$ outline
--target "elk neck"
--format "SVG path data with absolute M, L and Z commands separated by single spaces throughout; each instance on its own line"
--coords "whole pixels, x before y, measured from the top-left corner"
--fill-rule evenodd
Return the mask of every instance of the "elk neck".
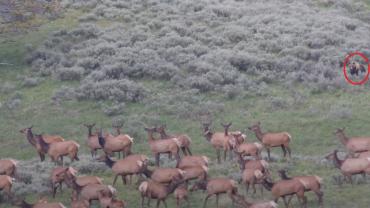
M 181 184 L 185 182 L 185 180 L 178 180 L 180 181 L 172 182 L 166 187 L 167 194 L 170 194 L 174 192 L 177 187 Z
M 147 133 L 148 137 L 147 135 L 149 141 L 155 141 L 154 137 L 153 136 L 153 132 L 148 131 Z
M 100 145 L 104 148 L 106 142 L 104 137 L 100 135 L 98 137 L 99 145 Z
M 146 167 L 145 167 L 142 173 L 148 178 L 150 178 L 153 172 L 153 171 L 149 169 Z
M 105 163 L 108 167 L 112 168 L 115 163 L 115 161 L 111 160 L 111 158 L 107 156 L 106 157 Z
M 262 140 L 264 133 L 263 134 L 260 127 L 254 130 L 254 131 L 257 138 L 259 140 L 262 142 Z
M 92 127 L 88 127 L 88 138 L 89 138 L 93 136 L 92 131 Z
M 31 129 L 27 130 L 27 132 L 26 137 L 30 144 L 34 146 L 36 145 L 36 143 L 33 133 Z
M 339 169 L 340 169 L 340 168 L 342 165 L 344 161 L 345 160 L 340 160 L 338 157 L 337 152 L 334 152 L 334 156 L 333 154 L 334 159 L 333 159 L 335 167 Z
M 267 190 L 271 191 L 271 190 L 274 185 L 274 183 L 269 181 L 265 179 L 264 180 L 262 184 Z
M 42 152 L 47 153 L 50 147 L 50 144 L 46 143 L 43 138 L 42 135 L 38 137 L 37 136 L 38 144 L 40 145 Z
M 281 179 L 286 180 L 291 180 L 292 178 L 287 176 L 285 170 L 284 172 L 280 172 Z
M 344 133 L 344 132 L 337 134 L 337 138 L 340 140 L 343 145 L 346 145 L 349 139 Z

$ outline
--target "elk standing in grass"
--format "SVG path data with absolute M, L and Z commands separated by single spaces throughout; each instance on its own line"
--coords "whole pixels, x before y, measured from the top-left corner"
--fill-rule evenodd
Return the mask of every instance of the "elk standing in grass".
M 348 138 L 345 134 L 344 132 L 345 128 L 338 128 L 335 133 L 334 133 L 341 142 L 352 155 L 355 153 L 363 152 L 368 151 L 370 150 L 370 137 L 356 137 Z
M 78 155 L 78 151 L 80 146 L 77 142 L 71 140 L 69 141 L 58 142 L 49 144 L 45 142 L 42 135 L 35 135 L 36 139 L 36 147 L 41 157 L 41 161 L 44 161 L 45 157 L 44 155 L 47 154 L 49 155 L 52 161 L 56 163 L 60 158 L 63 165 L 63 156 L 67 156 L 68 155 L 72 162 L 75 160 L 79 161 Z
M 179 151 L 181 145 L 178 139 L 176 138 L 167 139 L 155 140 L 153 137 L 153 133 L 155 132 L 156 128 L 148 128 L 144 127 L 145 131 L 147 131 L 148 137 L 148 141 L 151 151 L 154 156 L 156 161 L 155 162 L 156 166 L 159 166 L 159 161 L 161 152 L 162 153 L 170 153 L 170 155 L 175 155 L 178 164 L 180 160 Z
M 114 186 L 119 175 L 120 176 L 121 176 L 123 183 L 123 184 L 127 184 L 126 176 L 137 175 L 141 175 L 146 168 L 148 159 L 145 155 L 132 155 L 128 156 L 123 159 L 116 161 L 111 160 L 107 154 L 104 159 L 105 164 L 112 169 L 112 170 L 115 175 L 114 181 L 113 182 L 113 186 Z
M 161 126 L 156 128 L 156 132 L 160 134 L 161 138 L 162 139 L 166 139 L 177 138 L 181 144 L 180 147 L 184 155 L 192 155 L 190 148 L 191 143 L 191 139 L 188 135 L 184 134 L 168 135 L 165 131 L 166 126 L 165 125 L 161 125 Z
M 157 182 L 160 183 L 170 183 L 175 177 L 178 178 L 183 178 L 185 173 L 186 172 L 182 170 L 177 168 L 161 168 L 159 167 L 152 171 L 147 168 L 146 167 L 144 171 L 143 169 L 143 174 L 147 177 L 152 179 L 152 180 Z
M 207 195 L 205 199 L 203 204 L 203 208 L 206 207 L 207 202 L 210 197 L 214 195 L 216 195 L 216 204 L 217 208 L 219 207 L 219 202 L 218 204 L 220 194 L 228 194 L 231 199 L 231 196 L 237 194 L 238 190 L 237 189 L 237 182 L 233 180 L 225 178 L 216 178 L 212 179 L 199 181 L 194 184 L 190 190 L 191 191 L 201 190 L 205 190 L 207 191 Z
M 291 200 L 294 195 L 296 195 L 299 200 L 301 200 L 301 206 L 306 208 L 307 204 L 307 199 L 304 195 L 305 191 L 308 187 L 308 183 L 307 185 L 305 181 L 299 179 L 285 180 L 281 180 L 274 183 L 270 181 L 265 178 L 262 183 L 267 190 L 271 191 L 272 194 L 276 203 L 278 202 L 279 198 L 283 198 L 284 203 L 286 208 L 288 208 Z M 287 202 L 286 197 L 289 196 L 289 198 Z
M 112 155 L 113 152 L 122 152 L 123 155 L 127 155 L 131 154 L 131 147 L 134 139 L 127 135 L 119 135 L 113 138 L 108 138 L 107 136 L 103 136 L 102 130 L 100 130 L 98 134 L 98 140 L 101 147 L 102 145 L 104 151 L 106 155 Z
M 17 176 L 16 167 L 18 162 L 16 160 L 10 159 L 3 159 L 1 160 L 0 161 L 0 175 L 7 175 L 12 177 L 17 178 Z
M 92 130 L 95 125 L 95 123 L 93 124 L 84 124 L 84 125 L 88 130 L 87 140 L 87 144 L 90 150 L 92 158 L 95 158 L 97 154 L 97 150 L 100 149 L 102 149 L 101 145 L 99 143 L 98 135 L 92 133 Z
M 271 160 L 270 153 L 270 149 L 273 147 L 281 147 L 284 153 L 284 157 L 287 157 L 287 151 L 290 159 L 291 157 L 291 150 L 289 144 L 291 141 L 291 136 L 288 132 L 270 133 L 263 133 L 260 126 L 260 122 L 259 122 L 249 127 L 248 128 L 248 129 L 254 132 L 258 140 L 263 144 L 267 151 L 268 155 L 268 159 Z
M 133 138 L 131 137 L 127 134 L 123 134 L 121 133 L 121 129 L 123 125 L 112 125 L 112 127 L 116 129 L 117 134 L 118 135 L 114 137 L 114 139 L 123 141 L 128 143 L 128 145 L 124 148 L 123 152 L 124 156 L 130 155 L 132 153 L 131 150 L 133 142 Z
M 323 193 L 321 190 L 322 185 L 322 181 L 323 179 L 315 175 L 313 176 L 296 176 L 291 178 L 286 175 L 286 171 L 284 170 L 280 170 L 278 171 L 281 178 L 281 179 L 286 180 L 295 179 L 304 181 L 306 183 L 306 187 L 305 192 L 312 191 L 317 195 L 320 207 L 323 207 Z
M 147 181 L 143 181 L 140 185 L 138 189 L 141 194 L 142 202 L 142 207 L 144 207 L 144 199 L 146 198 L 153 199 L 157 199 L 157 202 L 156 207 L 158 208 L 162 201 L 166 208 L 167 207 L 166 200 L 169 194 L 173 193 L 178 186 L 185 181 L 175 177 L 169 185 L 165 185 L 151 180 Z
M 255 160 L 239 158 L 238 162 L 241 170 L 249 169 L 260 170 L 265 176 L 265 173 L 268 177 L 270 175 L 269 170 L 269 165 L 267 161 L 263 160 Z
M 179 187 L 175 189 L 174 194 L 174 195 L 176 199 L 176 207 L 179 208 L 180 208 L 181 201 L 186 201 L 189 208 L 190 206 L 190 204 L 188 198 L 188 188 L 187 184 L 183 184 L 179 186 Z
M 352 175 L 356 175 L 359 174 L 363 175 L 364 178 L 366 178 L 366 174 L 370 174 L 370 158 L 348 158 L 344 160 L 339 159 L 337 154 L 338 150 L 334 150 L 334 152 L 326 156 L 325 158 L 333 161 L 336 168 L 340 169 L 342 174 L 344 175 L 345 179 L 349 180 L 350 183 L 353 184 L 352 177 Z
M 223 150 L 224 152 L 224 161 L 226 161 L 226 155 L 228 151 L 231 151 L 232 147 L 231 148 L 230 140 L 231 136 L 229 135 L 228 134 L 228 128 L 230 127 L 231 123 L 227 126 L 225 126 L 224 132 L 212 132 L 210 128 L 208 127 L 212 124 L 210 123 L 203 123 L 204 132 L 203 133 L 204 137 L 209 141 L 216 150 L 217 155 L 217 159 L 218 163 L 221 163 L 220 155 L 220 151 Z
M 261 159 L 261 152 L 263 148 L 263 145 L 257 142 L 253 142 L 255 143 L 243 143 L 239 145 L 236 145 L 235 150 L 234 148 L 235 153 L 239 155 L 239 157 L 252 156 L 258 159 Z
M 207 180 L 208 176 L 208 167 L 204 166 L 197 166 L 184 168 L 182 169 L 184 172 L 183 177 L 187 184 L 190 180 L 198 179 L 199 181 L 202 180 Z
M 124 208 L 126 207 L 126 203 L 122 200 L 121 200 L 114 198 L 114 197 L 110 191 L 103 190 L 99 190 L 101 191 L 98 191 L 98 196 L 101 208 Z
M 263 195 L 263 189 L 262 182 L 264 175 L 259 169 L 245 169 L 242 174 L 242 183 L 245 184 L 246 188 L 246 194 L 248 194 L 249 190 L 249 186 L 252 185 L 253 190 L 253 194 L 257 193 L 256 192 L 255 184 L 260 184 L 261 186 L 261 195 Z
M 205 156 L 197 156 L 194 155 L 190 156 L 184 156 L 176 166 L 176 167 L 181 169 L 189 167 L 200 166 L 208 166 L 209 160 L 209 158 Z

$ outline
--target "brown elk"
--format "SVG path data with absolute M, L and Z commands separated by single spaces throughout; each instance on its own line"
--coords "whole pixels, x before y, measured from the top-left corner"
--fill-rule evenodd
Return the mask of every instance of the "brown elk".
M 99 149 L 102 149 L 101 145 L 99 144 L 98 135 L 92 133 L 92 130 L 95 125 L 95 123 L 93 124 L 84 124 L 84 125 L 88 130 L 87 140 L 87 144 L 90 150 L 92 158 L 96 157 L 98 148 Z
M 307 204 L 307 198 L 304 196 L 305 190 L 308 186 L 305 181 L 299 179 L 285 180 L 281 180 L 274 183 L 270 181 L 265 178 L 262 183 L 267 190 L 271 191 L 272 194 L 276 203 L 278 202 L 279 198 L 283 198 L 284 203 L 286 208 L 288 208 L 291 200 L 294 195 L 296 195 L 299 200 L 301 200 L 301 206 L 306 208 Z M 289 196 L 289 198 L 287 202 L 286 197 Z
M 100 130 L 98 134 L 98 140 L 101 147 L 102 145 L 104 151 L 106 155 L 112 155 L 113 152 L 122 152 L 123 155 L 127 155 L 131 154 L 131 147 L 134 139 L 127 135 L 119 135 L 113 138 L 108 139 L 108 137 L 103 135 L 102 131 Z
M 53 169 L 52 168 L 51 176 L 52 190 L 53 194 L 53 198 L 55 198 L 56 191 L 58 187 L 57 185 L 59 185 L 60 190 L 62 190 L 62 183 L 65 179 L 67 177 L 76 177 L 76 183 L 81 186 L 85 186 L 89 184 L 103 184 L 102 179 L 96 176 L 76 176 L 76 175 L 78 171 L 71 167 L 57 167 Z
M 188 198 L 188 186 L 185 184 L 183 184 L 181 185 L 177 188 L 175 189 L 174 194 L 174 195 L 176 199 L 176 208 L 180 208 L 181 201 L 184 201 L 184 199 L 187 203 L 189 208 L 190 204 Z
M 261 122 L 259 122 L 249 127 L 248 128 L 248 129 L 254 132 L 257 138 L 263 145 L 266 149 L 268 154 L 268 159 L 271 160 L 270 153 L 270 149 L 273 147 L 281 147 L 284 153 L 284 157 L 287 157 L 287 151 L 290 159 L 291 157 L 291 150 L 289 144 L 290 143 L 292 138 L 290 134 L 288 132 L 270 133 L 269 132 L 263 133 L 260 126 Z
M 241 170 L 248 169 L 260 170 L 263 173 L 269 175 L 269 163 L 267 161 L 263 160 L 255 160 L 239 158 L 238 162 Z
M 178 168 L 182 169 L 190 167 L 199 166 L 208 166 L 209 160 L 209 158 L 205 156 L 197 156 L 194 155 L 190 156 L 184 156 L 176 166 Z
M 131 137 L 127 134 L 122 134 L 121 131 L 122 125 L 112 125 L 112 127 L 116 129 L 117 135 L 114 139 L 118 139 L 129 143 L 124 150 L 124 154 L 126 154 L 126 156 L 131 154 L 132 153 L 131 150 L 133 142 L 133 138 Z
M 232 195 L 232 201 L 233 199 L 235 205 L 240 208 L 277 208 L 278 206 L 278 204 L 273 201 L 267 202 L 261 202 L 253 203 L 246 200 L 244 198 L 242 195 L 236 194 L 238 195 Z
M 286 175 L 286 171 L 284 170 L 280 170 L 278 171 L 281 178 L 281 179 L 285 180 L 296 179 L 304 181 L 307 185 L 305 191 L 312 191 L 317 195 L 319 204 L 321 208 L 323 205 L 323 193 L 321 190 L 322 185 L 322 181 L 323 179 L 315 175 L 313 176 L 296 176 L 291 178 Z
M 148 141 L 151 151 L 154 156 L 156 161 L 155 162 L 156 166 L 159 166 L 159 161 L 161 152 L 162 153 L 170 153 L 170 155 L 175 155 L 178 164 L 180 160 L 179 151 L 181 145 L 178 139 L 177 138 L 167 139 L 155 140 L 153 137 L 153 133 L 155 132 L 156 128 L 150 128 L 144 127 L 145 131 L 147 131 L 148 137 Z
M 175 177 L 178 178 L 182 178 L 184 177 L 185 171 L 182 170 L 177 168 L 157 168 L 153 171 L 152 171 L 147 168 L 146 167 L 144 171 L 143 169 L 143 174 L 147 177 L 152 179 L 152 180 L 157 182 L 160 183 L 170 183 Z
M 370 149 L 370 137 L 355 137 L 349 138 L 346 136 L 344 132 L 345 128 L 338 128 L 334 133 L 341 142 L 351 154 L 352 154 L 360 152 L 369 151 Z
M 143 181 L 140 185 L 138 189 L 141 194 L 142 202 L 142 207 L 144 207 L 144 199 L 146 198 L 153 199 L 157 199 L 157 202 L 156 207 L 158 208 L 162 201 L 166 208 L 167 207 L 166 200 L 169 194 L 173 193 L 178 186 L 184 182 L 184 181 L 178 178 L 174 178 L 170 184 L 169 185 L 165 185 L 151 180 L 147 181 Z
M 113 161 L 110 157 L 106 155 L 104 159 L 105 164 L 112 169 L 112 170 L 115 175 L 114 181 L 113 182 L 113 186 L 114 186 L 119 175 L 120 176 L 121 176 L 123 183 L 123 184 L 127 184 L 126 176 L 137 175 L 141 175 L 146 168 L 147 168 L 147 164 L 148 158 L 144 155 L 130 155 L 124 158 L 117 161 Z
M 110 191 L 103 190 L 99 190 L 101 191 L 98 191 L 98 196 L 100 203 L 100 207 L 103 208 L 124 208 L 126 207 L 126 203 L 122 200 L 121 200 L 114 198 L 114 197 Z
M 47 202 L 39 202 L 32 204 L 30 204 L 23 200 L 19 200 L 15 202 L 14 201 L 14 205 L 19 207 L 22 208 L 66 208 L 62 203 L 56 202 L 49 203 Z
M 188 184 L 188 181 L 196 179 L 201 180 L 206 180 L 208 176 L 208 167 L 203 165 L 204 166 L 200 166 L 188 167 L 182 169 L 184 172 L 183 178 Z
M 25 135 L 27 139 L 31 144 L 31 145 L 35 146 L 36 143 L 33 137 L 33 135 L 32 130 L 33 126 L 26 128 L 20 130 L 21 133 Z M 52 143 L 57 142 L 61 142 L 65 139 L 58 135 L 43 135 L 45 142 L 49 144 Z
M 214 195 L 216 195 L 216 204 L 218 208 L 219 206 L 219 202 L 218 204 L 220 194 L 228 194 L 229 196 L 230 197 L 238 192 L 237 186 L 237 182 L 233 180 L 225 178 L 216 178 L 212 179 L 199 181 L 194 184 L 190 190 L 191 191 L 202 190 L 206 190 L 207 192 L 207 196 L 206 196 L 203 204 L 203 208 L 206 207 L 207 202 L 210 197 Z
M 190 148 L 191 142 L 192 141 L 190 137 L 188 135 L 184 134 L 168 135 L 165 130 L 166 126 L 165 125 L 161 125 L 161 126 L 156 128 L 156 132 L 160 134 L 161 139 L 166 139 L 177 138 L 181 144 L 180 147 L 184 155 L 192 155 Z
M 370 158 L 370 151 L 364 151 L 366 152 L 361 152 L 356 154 L 355 157 L 358 158 Z
M 326 156 L 325 158 L 334 162 L 334 166 L 339 169 L 340 169 L 342 174 L 344 175 L 345 179 L 349 180 L 350 183 L 353 184 L 352 177 L 352 175 L 362 174 L 365 179 L 366 174 L 370 174 L 370 158 L 348 158 L 344 160 L 339 159 L 337 154 L 338 150 L 334 150 L 334 152 Z
M 5 175 L 0 175 L 0 192 L 1 190 L 7 195 L 8 199 L 11 197 L 12 197 L 12 195 L 11 191 L 13 183 L 13 179 L 9 176 Z
M 17 174 L 16 169 L 18 161 L 11 159 L 1 159 L 0 162 L 0 175 L 7 175 L 12 177 L 17 178 Z
M 203 133 L 204 137 L 208 140 L 207 141 L 211 142 L 212 146 L 216 149 L 218 163 L 219 163 L 221 162 L 220 155 L 221 148 L 224 152 L 224 161 L 226 161 L 226 155 L 228 151 L 231 151 L 232 147 L 230 141 L 231 138 L 234 138 L 228 134 L 228 129 L 231 125 L 231 123 L 228 125 L 223 126 L 225 127 L 224 132 L 212 132 L 210 128 L 208 127 L 212 124 L 210 123 L 203 123 L 204 132 Z
M 243 143 L 239 145 L 236 145 L 235 150 L 234 148 L 235 153 L 239 155 L 239 157 L 252 156 L 258 159 L 262 158 L 261 157 L 261 152 L 263 148 L 263 145 L 257 142 L 253 142 L 255 143 Z
M 264 174 L 258 169 L 244 169 L 243 173 L 242 174 L 242 183 L 245 184 L 246 188 L 246 194 L 248 194 L 249 190 L 249 186 L 252 185 L 253 190 L 253 194 L 257 193 L 256 192 L 255 184 L 260 184 L 261 186 L 261 195 L 263 195 L 263 190 L 262 181 L 264 177 Z
M 77 142 L 71 140 L 67 141 L 52 143 L 49 144 L 45 142 L 42 135 L 35 135 L 36 144 L 36 148 L 39 153 L 41 157 L 41 161 L 44 161 L 45 157 L 46 156 L 43 155 L 48 154 L 53 162 L 57 162 L 59 158 L 63 164 L 63 156 L 67 156 L 68 155 L 72 162 L 75 160 L 79 161 L 78 155 L 78 151 L 80 146 Z

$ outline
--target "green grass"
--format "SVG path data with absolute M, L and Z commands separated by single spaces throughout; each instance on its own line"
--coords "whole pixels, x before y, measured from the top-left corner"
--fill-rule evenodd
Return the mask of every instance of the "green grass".
M 327 167 L 319 163 L 322 157 L 336 148 L 343 148 L 332 134 L 336 127 L 346 127 L 347 135 L 369 135 L 368 126 L 370 119 L 369 103 L 370 93 L 365 89 L 354 87 L 348 90 L 339 90 L 317 94 L 310 94 L 309 90 L 301 86 L 294 89 L 307 97 L 301 104 L 290 104 L 285 108 L 278 110 L 271 109 L 270 97 L 242 96 L 232 100 L 226 99 L 224 95 L 211 94 L 203 95 L 202 99 L 225 104 L 225 111 L 215 114 L 214 128 L 221 131 L 220 121 L 233 121 L 232 130 L 241 130 L 247 134 L 249 141 L 257 141 L 252 132 L 246 131 L 246 127 L 257 121 L 261 121 L 263 130 L 274 131 L 289 131 L 293 137 L 292 144 L 293 160 L 289 162 L 281 161 L 271 164 L 276 179 L 276 170 L 283 167 L 291 169 L 289 175 L 314 174 L 324 177 L 325 204 L 329 207 L 367 207 L 370 203 L 370 199 L 367 195 L 370 185 L 366 184 L 337 186 L 332 183 L 332 175 L 338 175 L 339 171 L 331 167 Z M 0 158 L 10 157 L 20 160 L 26 160 L 36 157 L 35 151 L 18 131 L 22 128 L 32 125 L 37 133 L 60 134 L 67 139 L 74 139 L 82 145 L 82 154 L 89 154 L 84 142 L 87 131 L 81 124 L 88 122 L 95 122 L 106 129 L 110 128 L 112 119 L 103 114 L 99 103 L 90 101 L 68 101 L 57 105 L 53 105 L 50 98 L 55 90 L 65 84 L 74 85 L 75 83 L 62 83 L 56 80 L 46 79 L 38 86 L 31 88 L 22 87 L 18 75 L 28 75 L 28 67 L 23 61 L 26 51 L 26 44 L 32 43 L 33 48 L 42 42 L 52 31 L 62 28 L 71 28 L 77 24 L 76 18 L 82 13 L 78 11 L 73 11 L 66 14 L 65 18 L 54 21 L 41 26 L 40 30 L 13 37 L 3 37 L 0 42 L 0 62 L 12 63 L 13 66 L 0 65 L 0 84 L 7 82 L 15 86 L 14 90 L 8 93 L 0 94 L 0 101 L 3 105 L 6 101 L 17 93 L 22 94 L 22 102 L 19 108 L 10 111 L 4 107 L 0 108 L 0 139 L 1 145 Z M 211 146 L 202 136 L 199 122 L 188 119 L 179 119 L 175 116 L 164 114 L 166 109 L 158 109 L 152 113 L 145 104 L 128 104 L 123 117 L 135 115 L 155 114 L 159 116 L 160 121 L 165 122 L 170 132 L 185 132 L 193 139 L 192 150 L 195 154 L 209 155 L 215 163 L 215 153 Z M 125 199 L 131 207 L 139 207 L 140 197 L 135 185 L 122 186 L 120 181 L 117 186 L 120 198 Z M 352 111 L 352 117 L 345 119 L 336 119 L 327 115 L 332 105 L 350 104 L 348 108 Z M 239 171 L 235 164 L 221 165 L 212 164 L 210 168 L 211 176 L 224 176 Z M 171 93 L 171 83 L 148 80 L 142 83 L 156 93 Z M 292 91 L 277 84 L 269 89 L 268 95 L 274 97 L 281 97 L 292 103 Z M 145 137 L 135 138 L 134 152 L 150 154 Z M 200 207 L 205 194 L 199 192 L 190 194 L 191 207 Z M 64 202 L 68 207 L 70 191 L 66 191 L 54 200 Z M 309 202 L 308 207 L 317 207 L 316 197 L 310 192 L 308 196 Z M 112 174 L 108 173 L 100 176 L 104 178 L 105 183 L 111 184 L 113 179 Z M 223 207 L 230 207 L 230 200 L 223 196 L 220 202 Z M 28 194 L 27 199 L 32 202 L 37 198 L 37 194 Z M 168 202 L 169 207 L 174 207 L 174 201 L 171 196 Z M 263 199 L 258 194 L 248 197 L 257 200 Z M 272 199 L 270 194 L 265 191 L 264 200 Z M 210 199 L 208 207 L 214 207 L 215 199 Z M 272 151 L 276 155 L 282 154 L 280 149 L 276 149 Z M 316 109 L 316 113 L 309 113 L 309 108 Z M 244 188 L 240 185 L 240 192 L 244 194 Z M 11 207 L 8 203 L 0 207 Z M 295 199 L 293 204 L 297 206 Z

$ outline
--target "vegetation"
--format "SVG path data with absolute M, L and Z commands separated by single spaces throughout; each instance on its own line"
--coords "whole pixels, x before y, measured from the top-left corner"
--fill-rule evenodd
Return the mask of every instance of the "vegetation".
M 104 179 L 104 183 L 113 184 L 113 174 L 103 163 L 91 160 L 86 142 L 87 130 L 82 124 L 96 122 L 97 126 L 115 133 L 111 127 L 112 123 L 124 123 L 122 131 L 134 137 L 133 152 L 146 154 L 152 158 L 144 129 L 155 124 L 166 124 L 169 134 L 181 132 L 192 137 L 192 154 L 204 154 L 211 158 L 209 177 L 224 176 L 238 180 L 241 174 L 236 161 L 217 164 L 215 151 L 202 135 L 199 113 L 210 112 L 214 117 L 213 128 L 222 131 L 221 122 L 234 122 L 230 130 L 240 130 L 247 135 L 248 141 L 258 141 L 247 127 L 261 120 L 263 131 L 288 131 L 291 135 L 292 160 L 288 162 L 282 159 L 280 150 L 272 150 L 273 179 L 278 180 L 277 169 L 288 168 L 289 176 L 300 175 L 318 175 L 324 179 L 324 206 L 329 207 L 367 207 L 370 201 L 366 194 L 370 187 L 361 177 L 357 178 L 354 186 L 347 184 L 339 185 L 336 180 L 341 174 L 324 156 L 336 149 L 345 149 L 333 134 L 336 128 L 345 127 L 347 136 L 369 135 L 367 125 L 370 121 L 368 85 L 355 87 L 347 85 L 341 73 L 340 62 L 348 52 L 358 50 L 370 57 L 369 44 L 369 32 L 370 12 L 368 1 L 337 0 L 325 0 L 295 2 L 287 1 L 276 2 L 267 0 L 255 2 L 235 1 L 139 1 L 134 0 L 122 2 L 105 0 L 98 4 L 94 1 L 75 1 L 63 0 L 64 14 L 57 19 L 42 22 L 38 30 L 22 34 L 7 33 L 2 35 L 0 41 L 0 63 L 8 63 L 0 65 L 0 139 L 1 145 L 0 158 L 13 158 L 20 160 L 19 173 L 25 183 L 15 182 L 13 187 L 16 194 L 26 196 L 28 201 L 34 201 L 38 196 L 50 190 L 48 180 L 50 169 L 54 166 L 50 161 L 39 163 L 36 152 L 18 130 L 33 125 L 36 133 L 56 134 L 80 142 L 81 161 L 72 163 L 81 173 L 98 175 Z M 135 184 L 124 186 L 118 182 L 117 188 L 119 198 L 127 201 L 131 208 L 140 203 L 140 196 Z M 201 207 L 205 195 L 196 193 L 189 193 L 191 207 Z M 70 190 L 66 190 L 55 198 L 69 207 Z M 314 193 L 308 193 L 308 207 L 318 207 Z M 160 159 L 163 167 L 174 166 L 174 161 L 168 161 L 166 155 Z M 221 197 L 220 207 L 228 207 L 231 200 Z M 175 199 L 171 196 L 168 201 L 169 207 L 175 206 Z M 258 195 L 247 197 L 257 201 L 262 198 Z M 215 205 L 215 200 L 209 200 L 208 207 Z M 271 194 L 265 194 L 264 199 L 271 199 Z M 240 192 L 244 194 L 244 187 L 239 185 Z M 298 202 L 293 198 L 293 204 L 298 207 Z M 4 208 L 12 207 L 6 202 Z

